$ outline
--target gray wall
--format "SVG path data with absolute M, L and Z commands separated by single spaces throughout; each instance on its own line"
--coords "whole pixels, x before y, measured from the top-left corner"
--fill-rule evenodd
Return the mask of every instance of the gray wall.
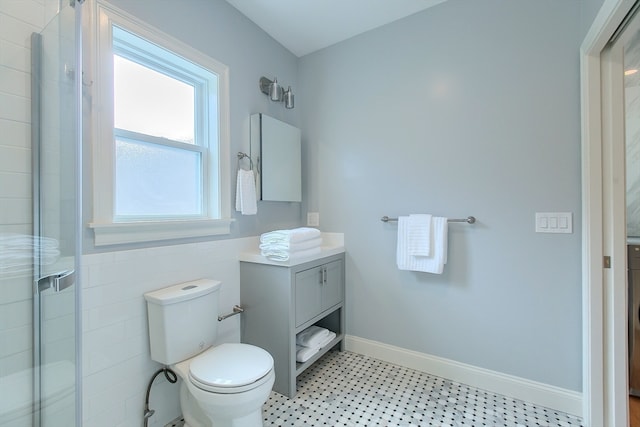
M 302 58 L 300 64 L 298 105 L 301 113 L 306 171 L 306 209 L 319 211 L 323 230 L 344 232 L 347 246 L 348 333 L 353 335 L 573 390 L 581 390 L 581 303 L 579 46 L 582 36 L 579 1 L 450 0 L 431 9 Z M 397 270 L 395 262 L 396 224 L 383 224 L 378 218 L 423 212 L 450 217 L 477 216 L 477 225 L 451 224 L 449 235 L 449 261 L 442 276 Z M 534 212 L 573 211 L 574 234 L 534 234 Z
M 582 38 L 586 35 L 593 21 L 604 2 L 604 0 L 581 0 L 580 3 L 581 16 Z
M 277 77 L 282 84 L 291 85 L 295 93 L 298 86 L 298 59 L 292 54 L 226 2 L 221 0 L 188 0 L 184 1 L 166 0 L 107 0 L 113 5 L 227 65 L 230 70 L 231 143 L 230 156 L 233 189 L 232 194 L 232 209 L 235 204 L 236 153 L 240 151 L 249 152 L 249 118 L 251 114 L 260 112 L 299 127 L 300 109 L 286 110 L 282 103 L 272 103 L 258 88 L 259 78 L 263 75 L 270 78 Z M 257 216 L 243 216 L 233 210 L 233 216 L 236 220 L 232 225 L 232 234 L 214 238 L 192 239 L 187 241 L 226 239 L 251 236 L 276 228 L 286 228 L 299 226 L 301 220 L 300 203 L 272 202 L 259 202 Z M 86 145 L 85 156 L 84 224 L 92 221 L 92 202 L 90 146 Z M 84 253 L 123 249 L 122 245 L 95 249 L 93 243 L 93 232 L 85 227 Z M 148 244 L 127 245 L 126 249 L 184 243 L 185 239 L 167 242 L 155 242 Z M 84 141 L 91 142 L 90 136 Z

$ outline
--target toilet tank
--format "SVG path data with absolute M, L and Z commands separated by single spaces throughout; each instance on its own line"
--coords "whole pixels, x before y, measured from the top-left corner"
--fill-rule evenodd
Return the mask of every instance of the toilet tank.
M 170 365 L 190 358 L 212 346 L 217 336 L 218 320 L 218 298 L 221 281 L 202 279 L 195 281 L 182 283 L 144 294 L 147 304 L 151 359 L 166 365 Z

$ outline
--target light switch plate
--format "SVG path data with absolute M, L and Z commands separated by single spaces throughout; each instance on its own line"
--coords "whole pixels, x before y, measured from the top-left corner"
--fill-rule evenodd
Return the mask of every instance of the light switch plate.
M 307 226 L 314 227 L 318 227 L 319 225 L 319 212 L 308 212 L 307 215 Z
M 537 212 L 535 220 L 535 231 L 539 233 L 572 233 L 572 212 Z

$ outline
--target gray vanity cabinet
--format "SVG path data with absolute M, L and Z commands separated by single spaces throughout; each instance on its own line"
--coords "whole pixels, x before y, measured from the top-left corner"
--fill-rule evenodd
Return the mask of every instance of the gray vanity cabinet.
M 242 342 L 256 345 L 265 349 L 273 356 L 276 378 L 273 390 L 292 398 L 296 392 L 296 377 L 329 350 L 337 346 L 344 349 L 344 252 L 306 262 L 292 265 L 278 265 L 244 261 L 240 261 L 241 303 L 245 310 L 241 322 L 241 338 Z M 301 363 L 296 362 L 296 334 L 314 324 L 324 327 L 336 333 L 336 338 L 308 361 Z

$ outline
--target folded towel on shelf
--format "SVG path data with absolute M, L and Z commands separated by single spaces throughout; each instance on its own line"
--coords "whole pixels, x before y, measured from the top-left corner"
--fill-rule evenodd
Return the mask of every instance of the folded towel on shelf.
M 297 345 L 296 348 L 296 361 L 301 363 L 305 362 L 319 352 L 320 348 L 311 348 Z
M 302 346 L 312 348 L 319 348 L 319 345 L 323 343 L 330 334 L 330 330 L 314 325 L 313 325 L 300 332 L 296 335 L 296 344 Z
M 285 261 L 307 257 L 313 256 L 321 253 L 321 247 L 317 247 L 293 252 L 287 250 L 275 249 L 265 249 L 261 250 L 261 255 L 271 260 L 278 261 Z
M 335 332 L 329 331 L 329 333 L 325 339 L 317 345 L 320 346 L 317 348 L 321 349 L 328 345 L 329 343 L 335 339 L 337 335 Z
M 321 237 L 309 240 L 298 243 L 282 242 L 274 242 L 262 243 L 258 246 L 262 250 L 281 250 L 285 251 L 294 252 L 321 247 L 322 243 L 322 239 Z
M 236 211 L 242 212 L 242 215 L 253 215 L 257 214 L 257 201 L 255 181 L 253 170 L 249 170 L 239 169 L 237 177 L 236 196 Z
M 408 216 L 398 218 L 397 260 L 398 269 L 441 274 L 447 261 L 448 222 L 447 218 L 439 217 L 432 217 L 431 226 L 431 256 L 420 256 L 410 255 L 408 249 Z
M 298 243 L 319 238 L 321 237 L 321 233 L 318 229 L 306 227 L 297 228 L 288 230 L 276 230 L 262 234 L 260 238 L 260 243 Z
M 327 330 L 328 334 L 322 341 L 318 341 L 315 346 L 305 346 L 296 344 L 296 362 L 305 362 L 311 358 L 335 339 L 337 335 L 336 333 Z
M 430 256 L 431 246 L 431 227 L 432 215 L 428 214 L 410 214 L 408 220 L 408 254 L 416 256 Z

